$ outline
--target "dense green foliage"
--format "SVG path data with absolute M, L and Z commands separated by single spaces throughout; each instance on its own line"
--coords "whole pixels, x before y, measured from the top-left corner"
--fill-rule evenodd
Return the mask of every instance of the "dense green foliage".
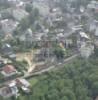
M 25 8 L 25 9 L 29 14 L 31 12 L 33 7 L 32 6 L 31 4 L 27 4 Z
M 50 72 L 38 77 L 35 77 L 39 80 L 38 81 L 32 88 L 32 94 L 26 96 L 26 95 L 21 96 L 16 100 L 93 100 L 98 94 L 98 63 L 97 64 L 98 60 L 97 58 L 94 58 L 94 61 L 93 59 L 85 60 L 77 59 L 72 63 L 65 65 L 65 67 L 55 71 Z
M 64 49 L 59 46 L 56 46 L 54 50 L 54 54 L 56 55 L 57 59 L 61 59 L 64 58 L 65 52 L 66 51 L 62 50 Z

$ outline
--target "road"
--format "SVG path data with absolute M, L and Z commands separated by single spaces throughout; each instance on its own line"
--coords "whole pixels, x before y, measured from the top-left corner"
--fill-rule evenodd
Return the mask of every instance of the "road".
M 21 76 L 11 80 L 7 81 L 3 82 L 5 83 L 0 84 L 0 88 L 1 87 L 8 84 L 10 82 L 18 78 L 27 78 L 25 79 L 32 78 L 34 76 L 43 74 L 43 73 L 53 70 L 55 68 L 59 68 L 63 67 L 66 63 L 68 63 L 78 56 L 78 54 L 74 54 L 74 55 L 66 59 L 61 63 L 56 64 L 48 67 L 47 68 L 40 71 L 28 74 L 24 76 Z
M 78 56 L 78 54 L 76 54 L 66 59 L 61 63 L 56 64 L 48 67 L 48 68 L 41 70 L 41 71 L 30 74 L 23 76 L 23 78 L 27 78 L 26 79 L 33 76 L 42 74 L 43 73 L 47 72 L 55 68 L 61 68 L 61 66 L 63 66 L 67 63 L 68 63 Z

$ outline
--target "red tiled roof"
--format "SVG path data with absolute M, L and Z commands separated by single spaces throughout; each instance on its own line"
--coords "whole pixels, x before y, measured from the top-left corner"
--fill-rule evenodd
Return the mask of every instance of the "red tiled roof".
M 16 72 L 16 68 L 15 70 L 14 66 L 10 65 L 7 65 L 3 67 L 3 71 L 8 74 L 13 73 L 11 72 Z

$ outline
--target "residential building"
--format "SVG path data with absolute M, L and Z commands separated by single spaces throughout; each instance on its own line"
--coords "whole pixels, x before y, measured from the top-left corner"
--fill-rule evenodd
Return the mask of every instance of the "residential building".
M 21 0 L 8 0 L 8 2 L 12 5 L 10 6 L 17 7 L 24 7 L 24 2 Z
M 3 32 L 4 30 L 5 35 L 10 34 L 12 34 L 15 29 L 19 23 L 18 22 L 11 19 L 3 19 L 5 20 L 1 20 L 0 23 L 2 27 Z
M 44 2 L 40 1 L 34 1 L 33 4 L 34 8 L 38 8 L 39 10 L 40 15 L 44 16 L 44 17 L 48 15 L 49 15 L 49 10 L 50 10 L 48 5 Z
M 77 36 L 77 46 L 79 50 L 81 47 L 81 46 L 85 45 L 86 42 L 90 41 L 90 39 L 89 35 L 82 31 L 80 31 Z
M 29 15 L 24 9 L 18 8 L 16 8 L 12 10 L 12 14 L 14 18 L 18 21 L 22 21 L 21 20 Z
M 3 56 L 8 56 L 9 58 L 14 60 L 15 58 L 16 60 L 16 55 L 13 50 L 13 49 L 10 44 L 4 44 L 1 49 L 1 52 L 5 55 Z
M 29 93 L 30 93 L 30 83 L 26 80 L 22 78 L 18 78 L 17 80 L 16 78 L 16 83 L 18 87 L 19 87 L 24 91 L 22 92 Z
M 0 88 L 0 96 L 1 96 L 5 99 L 7 99 L 13 96 L 15 96 L 16 97 L 18 93 L 18 90 L 16 86 L 12 83 L 11 82 L 10 86 L 6 86 L 2 88 Z
M 19 79 L 16 79 L 16 82 L 17 86 L 22 87 L 20 86 L 24 86 L 28 88 L 29 86 L 30 88 L 30 83 L 25 79 L 21 78 L 17 78 Z
M 88 4 L 87 8 L 92 9 L 93 9 L 97 10 L 98 8 L 98 1 L 93 0 Z
M 1 73 L 6 77 L 9 77 L 14 75 L 17 74 L 17 71 L 13 65 L 5 65 L 2 69 Z

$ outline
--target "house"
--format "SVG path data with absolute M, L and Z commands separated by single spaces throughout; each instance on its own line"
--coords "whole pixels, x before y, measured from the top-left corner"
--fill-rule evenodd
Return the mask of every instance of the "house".
M 50 10 L 50 14 L 49 14 L 52 20 L 55 20 L 58 16 L 60 18 L 62 14 L 62 12 L 60 8 L 54 8 Z
M 16 78 L 16 83 L 18 87 L 19 87 L 26 93 L 30 93 L 30 83 L 26 80 L 22 78 L 18 78 L 17 80 Z
M 8 84 L 1 88 L 0 89 L 0 96 L 1 96 L 5 99 L 7 99 L 13 96 L 17 97 L 18 96 L 18 92 L 19 92 L 17 87 L 15 81 L 9 83 Z
M 24 9 L 18 8 L 16 8 L 12 10 L 12 15 L 17 21 L 21 21 L 21 20 L 29 15 Z
M 11 89 L 8 87 L 4 87 L 0 89 L 0 96 L 1 96 L 6 99 L 7 98 L 11 97 L 12 96 L 13 96 Z
M 24 7 L 24 2 L 23 2 L 20 0 L 8 0 L 8 2 L 9 2 L 11 6 L 16 7 Z
M 5 99 L 7 99 L 13 96 L 15 96 L 16 98 L 18 91 L 17 87 L 11 87 L 11 88 L 7 86 L 6 86 L 0 89 L 0 96 L 1 96 Z
M 4 44 L 1 49 L 1 51 L 4 55 L 9 57 L 11 59 L 15 60 L 16 59 L 16 55 L 13 50 L 10 44 Z
M 18 92 L 18 87 L 17 89 L 16 83 L 17 82 L 13 81 L 9 83 L 8 86 L 11 90 L 13 95 L 16 96 L 17 96 Z
M 80 12 L 83 13 L 84 13 L 85 9 L 85 7 L 81 6 L 80 7 Z
M 4 62 L 1 58 L 0 60 L 0 66 L 1 68 L 4 64 Z
M 39 10 L 40 15 L 44 16 L 44 17 L 48 15 L 49 15 L 49 7 L 45 2 L 39 1 L 34 1 L 33 4 L 34 8 L 38 8 Z
M 79 33 L 81 37 L 81 38 L 90 39 L 90 38 L 85 32 L 81 32 Z
M 9 55 L 13 52 L 12 48 L 10 44 L 4 44 L 1 49 L 1 52 L 5 55 Z
M 18 87 L 24 86 L 25 87 L 29 88 L 30 87 L 30 83 L 25 79 L 21 78 L 17 78 L 19 79 L 16 79 L 16 83 Z
M 2 69 L 1 73 L 6 77 L 9 77 L 14 75 L 17 74 L 17 71 L 13 65 L 5 65 Z
M 1 20 L 0 23 L 2 27 L 3 32 L 4 30 L 5 35 L 10 34 L 12 34 L 15 29 L 18 25 L 19 23 L 18 22 L 11 19 L 3 19 L 5 20 Z
M 92 9 L 98 10 L 98 1 L 92 0 L 87 6 L 87 8 Z
M 77 40 L 77 45 L 78 49 L 82 48 L 80 47 L 86 44 L 86 42 L 90 42 L 91 41 L 89 35 L 84 32 L 85 31 L 80 31 L 79 33 L 78 31 Z

